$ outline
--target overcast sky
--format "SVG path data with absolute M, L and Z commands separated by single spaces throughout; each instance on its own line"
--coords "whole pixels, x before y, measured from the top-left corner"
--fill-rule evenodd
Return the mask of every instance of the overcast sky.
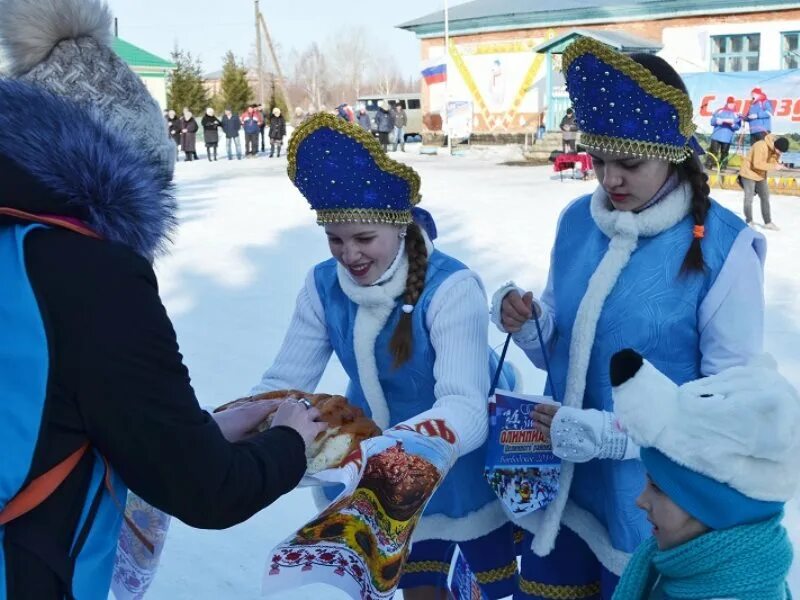
M 201 58 L 205 72 L 221 69 L 222 57 L 228 49 L 245 59 L 255 45 L 254 0 L 108 0 L 113 13 L 119 20 L 119 35 L 125 40 L 167 59 L 175 44 Z M 444 0 L 357 1 L 336 2 L 325 0 L 261 0 L 261 9 L 274 40 L 281 45 L 284 63 L 292 48 L 300 50 L 312 41 L 323 42 L 340 27 L 350 25 L 364 25 L 374 33 L 375 38 L 390 46 L 404 75 L 418 75 L 420 60 L 419 42 L 414 34 L 396 29 L 396 25 L 441 9 Z M 450 6 L 460 4 L 466 0 L 450 0 Z

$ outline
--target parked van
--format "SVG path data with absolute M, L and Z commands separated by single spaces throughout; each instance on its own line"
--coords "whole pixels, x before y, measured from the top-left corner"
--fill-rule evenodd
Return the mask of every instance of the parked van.
M 366 95 L 361 96 L 358 100 L 359 105 L 364 105 L 371 118 L 374 130 L 375 126 L 375 114 L 378 109 L 378 103 L 382 100 L 387 100 L 392 109 L 399 103 L 405 109 L 408 122 L 406 128 L 406 139 L 417 135 L 421 135 L 423 125 L 422 120 L 421 97 L 420 93 L 404 93 L 387 96 L 378 94 Z

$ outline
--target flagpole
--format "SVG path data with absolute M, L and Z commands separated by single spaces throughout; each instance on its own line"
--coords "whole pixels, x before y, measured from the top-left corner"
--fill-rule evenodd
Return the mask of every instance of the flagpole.
M 448 113 L 449 97 L 449 81 L 451 75 L 449 65 L 449 13 L 448 0 L 444 0 L 444 16 L 445 38 L 445 104 L 444 108 L 446 127 L 446 132 L 449 154 L 452 155 L 452 145 L 451 132 L 449 126 L 449 117 Z

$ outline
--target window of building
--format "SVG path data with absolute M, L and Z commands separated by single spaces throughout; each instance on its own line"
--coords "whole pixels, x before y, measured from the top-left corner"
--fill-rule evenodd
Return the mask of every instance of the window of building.
M 800 32 L 786 32 L 782 34 L 781 52 L 782 50 L 782 69 L 793 69 L 800 68 Z
M 716 72 L 731 72 L 754 71 L 759 69 L 760 34 L 746 34 L 742 35 L 711 36 L 711 71 Z

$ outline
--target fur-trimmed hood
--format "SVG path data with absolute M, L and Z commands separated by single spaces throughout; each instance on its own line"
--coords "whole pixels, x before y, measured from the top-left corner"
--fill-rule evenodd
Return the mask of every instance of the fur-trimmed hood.
M 14 80 L 0 80 L 0 181 L 0 205 L 28 212 L 79 218 L 104 239 L 122 243 L 149 260 L 164 252 L 167 241 L 176 224 L 176 207 L 170 175 L 158 163 L 135 146 L 135 141 L 113 130 L 99 114 L 38 87 Z

